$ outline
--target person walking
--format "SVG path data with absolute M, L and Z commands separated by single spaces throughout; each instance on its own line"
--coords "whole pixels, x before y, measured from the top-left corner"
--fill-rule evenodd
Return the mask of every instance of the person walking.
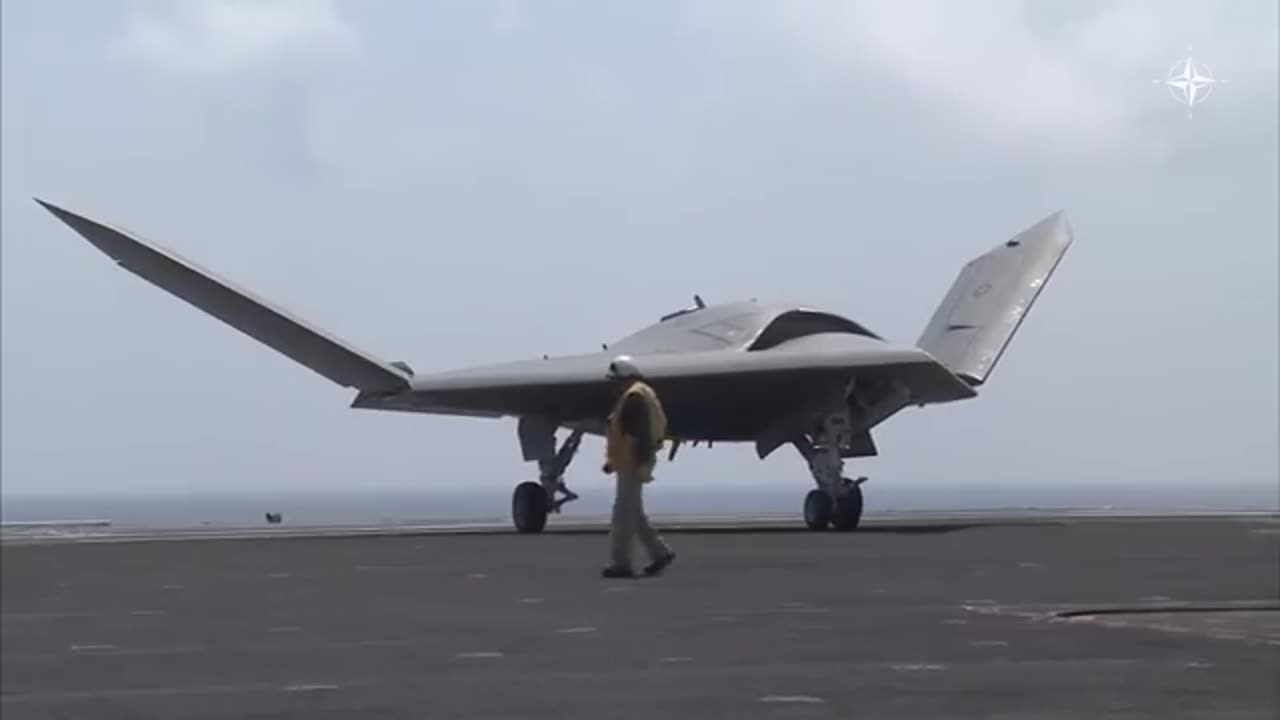
M 648 554 L 650 562 L 643 570 L 646 576 L 659 575 L 675 558 L 675 554 L 651 526 L 643 508 L 643 487 L 653 480 L 653 469 L 666 436 L 666 415 L 656 393 L 645 381 L 637 366 L 627 356 L 620 356 L 609 364 L 608 375 L 616 394 L 615 404 L 607 420 L 605 461 L 602 471 L 616 475 L 616 485 L 610 532 L 611 562 L 601 573 L 606 578 L 634 577 L 631 560 L 633 542 L 638 540 Z

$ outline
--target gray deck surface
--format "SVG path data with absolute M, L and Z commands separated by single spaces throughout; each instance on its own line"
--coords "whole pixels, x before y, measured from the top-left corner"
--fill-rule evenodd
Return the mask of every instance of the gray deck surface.
M 1280 523 L 1273 518 L 954 520 L 934 517 L 922 522 L 879 522 L 853 534 L 724 527 L 668 533 L 680 559 L 663 578 L 611 582 L 597 576 L 608 546 L 604 535 L 587 530 L 522 537 L 513 533 L 411 533 L 129 542 L 8 543 L 3 552 L 3 686 L 0 713 L 6 720 L 25 718 L 749 718 L 1104 718 L 1277 718 L 1280 704 Z M 1126 608 L 1162 613 L 1101 613 Z

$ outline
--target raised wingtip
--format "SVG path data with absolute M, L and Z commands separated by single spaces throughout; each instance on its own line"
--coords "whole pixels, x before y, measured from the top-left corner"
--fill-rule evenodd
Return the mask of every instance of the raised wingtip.
M 91 244 L 118 261 L 135 246 L 166 255 L 179 260 L 175 254 L 161 247 L 143 241 L 126 231 L 92 219 L 37 197 L 32 198 L 55 217 Z
M 1073 240 L 1073 232 L 1064 209 L 1058 209 L 1024 230 L 1004 244 L 1008 247 L 1014 247 L 1024 244 L 1040 245 L 1045 243 L 1058 245 L 1064 248 L 1070 245 Z
M 1056 211 L 1050 215 L 1051 222 L 1058 228 L 1059 228 L 1069 236 L 1071 233 L 1071 224 L 1068 218 L 1065 207 Z
M 61 207 L 45 200 L 39 197 L 33 196 L 33 200 L 56 217 L 65 222 L 70 223 L 70 219 L 78 217 L 76 214 Z
M 33 196 L 33 200 L 55 217 L 82 235 L 92 240 L 87 234 L 89 226 L 101 225 L 81 215 L 54 204 L 39 197 Z
M 1074 239 L 1074 235 L 1072 227 L 1067 217 L 1065 209 L 1060 209 L 1051 215 L 1053 227 L 1058 243 L 1065 247 L 1071 245 Z
M 1066 213 L 1065 209 L 1061 208 L 1046 215 L 1037 225 L 1041 226 L 1060 225 L 1067 222 Z

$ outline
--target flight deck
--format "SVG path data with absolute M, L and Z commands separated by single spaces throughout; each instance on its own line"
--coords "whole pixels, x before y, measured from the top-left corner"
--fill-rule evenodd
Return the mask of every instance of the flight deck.
M 749 718 L 1028 717 L 1275 718 L 1280 707 L 1280 519 L 1266 515 L 1132 517 L 979 515 L 873 516 L 855 533 L 807 532 L 797 520 L 725 522 L 657 519 L 680 556 L 667 575 L 652 579 L 604 580 L 607 540 L 595 523 L 554 526 L 539 536 L 480 526 L 262 530 L 140 533 L 96 527 L 77 535 L 40 530 L 7 533 L 3 551 L 3 646 L 0 712 L 7 720 L 26 718 Z

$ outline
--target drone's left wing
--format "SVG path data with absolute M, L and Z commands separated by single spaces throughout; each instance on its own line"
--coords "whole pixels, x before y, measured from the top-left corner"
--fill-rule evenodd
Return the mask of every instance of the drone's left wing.
M 121 229 L 91 219 L 37 198 L 38 203 L 127 271 L 160 288 L 336 383 L 364 391 L 388 392 L 408 389 L 408 374 L 403 368 L 380 360 L 333 336 L 166 248 Z

